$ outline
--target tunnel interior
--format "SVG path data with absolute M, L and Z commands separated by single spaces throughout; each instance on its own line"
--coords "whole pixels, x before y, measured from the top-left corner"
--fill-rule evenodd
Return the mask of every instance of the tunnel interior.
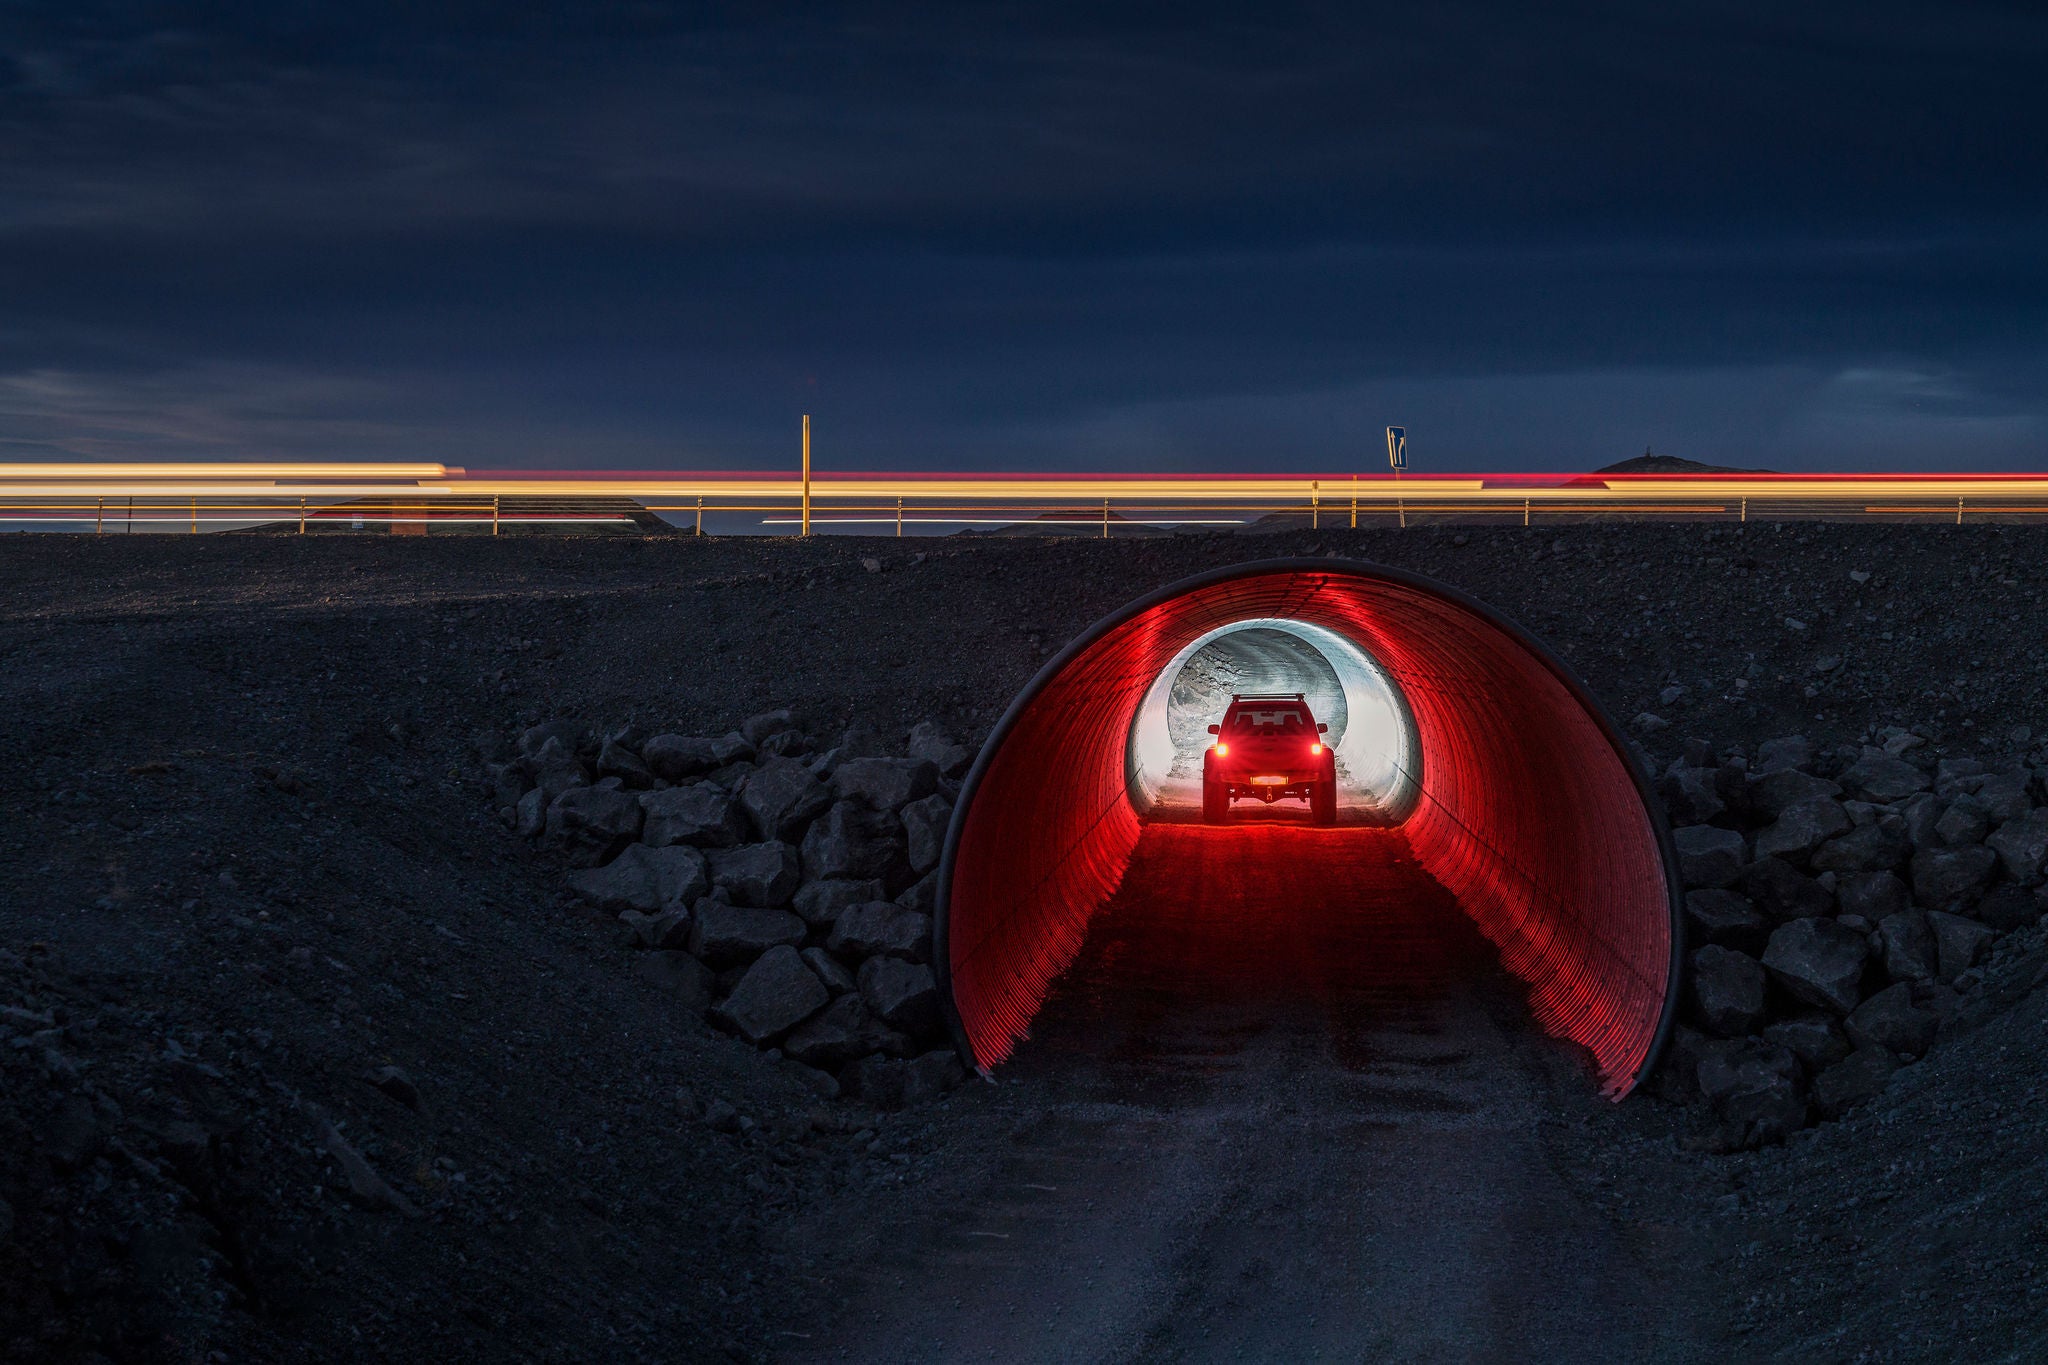
M 1641 1079 L 1671 1023 L 1681 943 L 1674 863 L 1661 815 L 1611 721 L 1567 669 L 1526 633 L 1456 590 L 1413 575 L 1351 561 L 1291 560 L 1238 566 L 1167 587 L 1098 622 L 1045 667 L 996 726 L 961 790 L 940 868 L 935 949 L 943 1006 L 962 1052 L 985 1071 L 1012 1055 L 1057 977 L 1077 958 L 1093 918 L 1120 887 L 1146 825 L 1184 802 L 1212 719 L 1235 691 L 1302 691 L 1329 730 L 1352 822 L 1396 827 L 1419 868 L 1444 887 L 1527 990 L 1535 1023 L 1589 1051 L 1606 1094 L 1619 1099 Z M 1331 844 L 1303 841 L 1299 857 L 1349 876 Z

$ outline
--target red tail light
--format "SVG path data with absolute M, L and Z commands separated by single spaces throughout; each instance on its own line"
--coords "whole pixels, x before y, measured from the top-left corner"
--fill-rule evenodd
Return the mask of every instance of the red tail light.
M 1312 742 L 1310 749 L 1311 756 L 1318 756 L 1322 753 L 1323 747 L 1320 742 Z
M 1229 747 L 1227 743 L 1219 740 L 1213 747 L 1218 756 L 1223 756 L 1227 755 L 1229 751 Z

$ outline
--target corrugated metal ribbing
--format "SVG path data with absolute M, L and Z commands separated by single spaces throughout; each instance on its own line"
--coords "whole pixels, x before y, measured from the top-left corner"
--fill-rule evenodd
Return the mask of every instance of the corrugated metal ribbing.
M 1421 864 L 1453 893 L 1529 989 L 1539 1024 L 1590 1049 L 1610 1095 L 1624 1095 L 1640 1077 L 1669 1022 L 1679 930 L 1667 838 L 1611 726 L 1564 667 L 1506 622 L 1449 588 L 1397 572 L 1325 561 L 1283 561 L 1228 570 L 1167 589 L 1098 626 L 1042 672 L 994 733 L 968 782 L 949 837 L 940 910 L 941 965 L 955 1023 L 978 1064 L 993 1067 L 1014 1050 L 1054 978 L 1078 953 L 1091 916 L 1118 885 L 1139 833 L 1124 786 L 1127 731 L 1148 685 L 1181 647 L 1212 628 L 1252 617 L 1286 617 L 1338 631 L 1368 652 L 1403 691 L 1419 737 L 1422 798 L 1403 828 Z

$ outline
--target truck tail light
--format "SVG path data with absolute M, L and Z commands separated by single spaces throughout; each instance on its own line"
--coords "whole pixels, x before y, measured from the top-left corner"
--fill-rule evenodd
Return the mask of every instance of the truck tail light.
M 1229 751 L 1229 747 L 1227 743 L 1219 740 L 1213 747 L 1215 752 L 1219 756 L 1226 756 Z
M 1312 742 L 1310 749 L 1311 756 L 1320 756 L 1323 750 L 1323 745 L 1319 742 Z

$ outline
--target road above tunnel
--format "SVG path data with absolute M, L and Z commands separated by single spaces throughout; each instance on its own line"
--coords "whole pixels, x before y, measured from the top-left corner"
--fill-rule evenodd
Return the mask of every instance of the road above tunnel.
M 1443 888 L 1418 869 L 1397 831 L 1308 828 L 1285 806 L 1246 812 L 1227 828 L 1156 822 L 1144 831 L 1125 880 L 1002 1079 L 1005 1111 L 972 1160 L 925 1188 L 917 1212 L 880 1227 L 836 1284 L 842 1320 L 817 1336 L 816 1358 L 874 1361 L 1689 1359 L 1698 1353 L 1696 1312 L 1678 1284 L 1686 1250 L 1610 1223 L 1560 1175 L 1549 1145 L 1594 1082 L 1581 1060 L 1533 1032 L 1516 986 Z

